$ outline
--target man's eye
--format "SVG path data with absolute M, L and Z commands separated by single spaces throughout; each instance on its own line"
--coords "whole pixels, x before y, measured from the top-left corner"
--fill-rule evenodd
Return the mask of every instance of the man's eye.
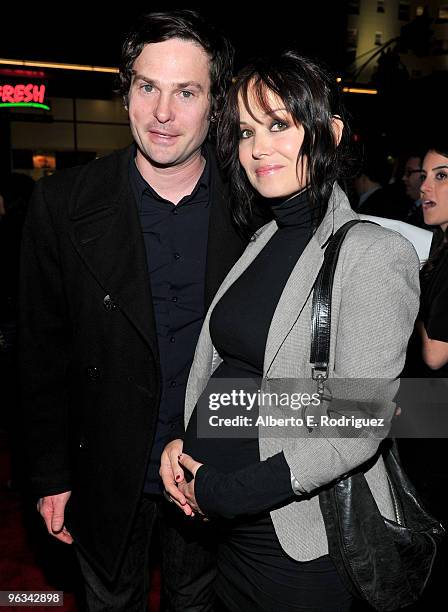
M 153 86 L 149 84 L 145 84 L 141 87 L 145 93 L 151 93 L 153 90 Z
M 240 137 L 241 139 L 245 139 L 250 138 L 251 135 L 252 137 L 252 131 L 248 129 L 245 129 L 240 131 Z
M 194 94 L 190 91 L 184 90 L 180 92 L 181 96 L 182 97 L 186 99 L 191 98 L 193 95 Z
M 284 122 L 280 121 L 274 121 L 271 126 L 271 130 L 274 131 L 279 132 L 277 131 L 282 131 L 288 127 L 288 124 Z

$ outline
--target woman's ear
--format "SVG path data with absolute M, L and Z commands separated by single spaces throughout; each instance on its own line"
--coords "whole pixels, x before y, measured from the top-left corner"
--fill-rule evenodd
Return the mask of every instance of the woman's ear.
M 340 116 L 336 115 L 335 114 L 332 118 L 332 128 L 336 146 L 338 146 L 342 137 L 343 130 L 344 128 L 344 124 Z

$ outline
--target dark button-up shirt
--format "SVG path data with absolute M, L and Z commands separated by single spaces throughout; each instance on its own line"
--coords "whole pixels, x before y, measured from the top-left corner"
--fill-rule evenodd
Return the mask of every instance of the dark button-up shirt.
M 185 390 L 194 352 L 204 317 L 204 289 L 209 213 L 209 164 L 208 160 L 200 178 L 191 194 L 185 197 L 176 205 L 160 196 L 143 178 L 132 159 L 130 166 L 130 180 L 138 208 L 146 251 L 157 333 L 162 381 L 162 391 L 158 421 L 144 488 L 146 493 L 161 493 L 161 482 L 158 473 L 161 453 L 166 443 L 184 434 L 183 421 Z

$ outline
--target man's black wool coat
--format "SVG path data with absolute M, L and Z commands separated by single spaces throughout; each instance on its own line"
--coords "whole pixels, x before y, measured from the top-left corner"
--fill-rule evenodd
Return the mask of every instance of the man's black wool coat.
M 151 444 L 155 431 L 161 387 L 156 334 L 145 249 L 138 213 L 129 182 L 128 165 L 135 148 L 130 147 L 80 167 L 64 170 L 37 183 L 24 231 L 22 258 L 20 359 L 22 393 L 33 487 L 38 497 L 73 490 L 66 511 L 66 524 L 79 547 L 104 577 L 112 579 L 117 573 L 144 481 Z M 206 269 L 205 292 L 207 306 L 228 271 L 244 249 L 244 241 L 236 232 L 231 221 L 228 195 L 211 150 L 211 175 L 210 196 L 211 204 Z

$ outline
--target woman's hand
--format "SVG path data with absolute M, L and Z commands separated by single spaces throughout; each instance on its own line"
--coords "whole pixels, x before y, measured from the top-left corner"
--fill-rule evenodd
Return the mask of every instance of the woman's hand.
M 180 491 L 184 496 L 188 505 L 189 505 L 193 512 L 203 515 L 203 513 L 197 503 L 195 495 L 195 478 L 197 471 L 203 464 L 195 460 L 187 454 L 181 454 L 178 459 L 180 465 L 192 474 L 193 478 L 188 484 L 184 479 L 178 486 Z
M 179 464 L 178 456 L 182 453 L 183 445 L 183 439 L 175 439 L 168 444 L 164 449 L 161 456 L 161 463 L 159 473 L 162 479 L 167 498 L 173 502 L 189 517 L 194 514 L 183 493 L 178 487 L 178 485 L 185 482 L 184 477 L 184 472 L 182 468 Z

